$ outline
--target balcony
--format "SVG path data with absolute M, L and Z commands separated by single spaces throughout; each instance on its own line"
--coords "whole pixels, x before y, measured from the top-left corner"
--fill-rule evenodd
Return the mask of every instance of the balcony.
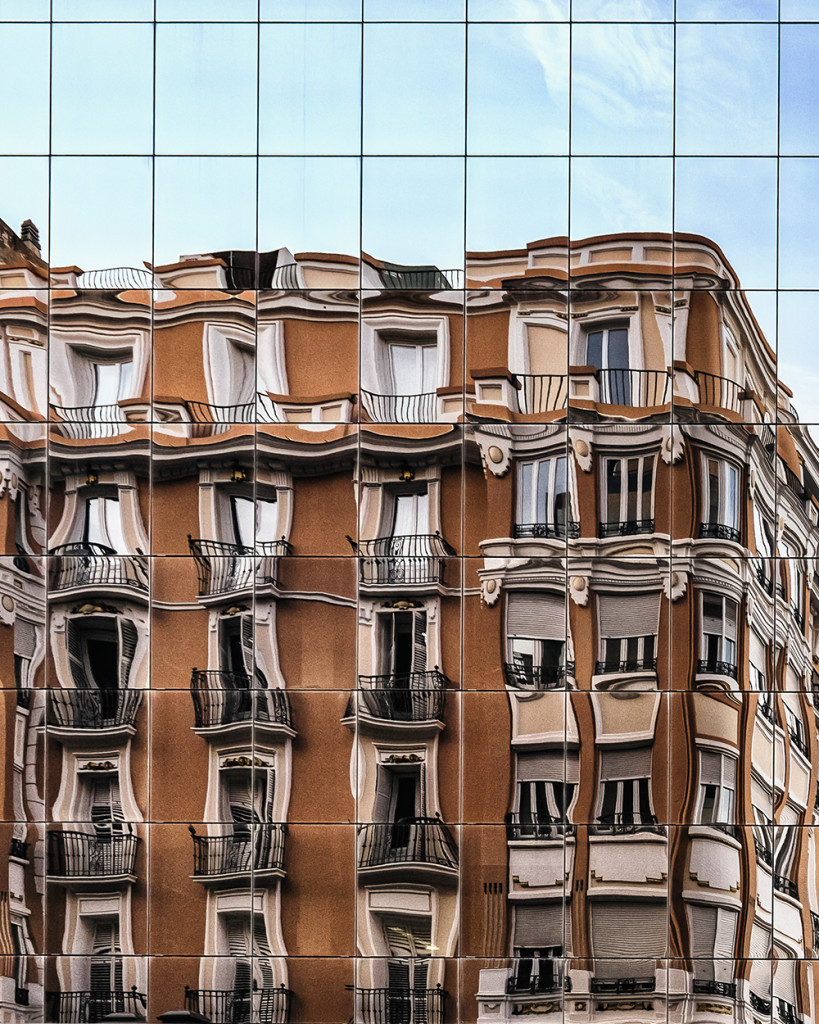
M 777 998 L 777 1018 L 784 1024 L 799 1024 L 800 1016 L 795 1006 L 780 998 Z
M 437 399 L 437 392 L 422 393 L 407 395 L 379 394 L 362 389 L 360 393 L 362 406 L 371 422 L 380 423 L 425 423 L 436 422 L 438 418 Z
M 188 826 L 193 840 L 194 864 L 193 877 L 199 881 L 215 880 L 231 876 L 250 874 L 251 870 L 257 875 L 284 876 L 284 850 L 287 828 L 285 824 L 253 822 L 242 827 L 234 825 L 234 831 L 228 835 L 208 836 L 198 836 L 194 827 Z
M 146 1015 L 147 998 L 144 994 L 137 992 L 135 985 L 130 991 L 108 990 L 56 992 L 46 992 L 46 1019 L 57 1024 L 95 1024 L 103 1021 L 111 1014 L 126 1014 L 135 1019 L 144 1019 Z
M 446 999 L 448 994 L 438 986 L 434 989 L 408 988 L 390 988 L 356 989 L 360 1001 L 360 1019 L 363 1024 L 443 1024 L 444 1020 Z
M 784 894 L 798 901 L 798 888 L 795 882 L 783 875 L 773 874 L 773 884 L 776 891 Z
M 604 660 L 596 662 L 595 675 L 626 674 L 640 672 L 656 671 L 657 659 L 652 656 L 620 661 L 614 661 Z M 610 641 L 614 644 L 618 643 L 617 639 Z
M 288 694 L 281 688 L 250 688 L 250 677 L 246 675 L 215 670 L 206 671 L 193 668 L 191 682 L 191 694 L 194 706 L 195 728 L 214 730 L 249 723 L 274 727 L 281 727 L 292 735 L 292 715 Z
M 137 850 L 141 840 L 136 835 L 114 831 L 87 832 L 65 830 L 48 832 L 48 873 L 50 880 L 69 882 L 130 881 L 136 881 L 136 862 Z
M 465 285 L 465 276 L 462 268 L 442 269 L 432 265 L 426 266 L 409 266 L 381 263 L 376 269 L 382 287 L 389 290 L 408 289 L 426 291 L 456 290 L 463 289 Z
M 454 550 L 437 532 L 432 535 L 396 535 L 355 543 L 348 538 L 359 559 L 360 583 L 368 585 L 382 585 L 397 586 L 443 584 L 447 558 L 455 554 Z
M 121 731 L 130 735 L 134 733 L 137 714 L 142 702 L 141 690 L 117 689 L 53 689 L 49 691 L 48 716 L 49 729 L 65 730 Z
M 539 841 L 556 840 L 560 841 L 575 833 L 575 826 L 569 823 L 564 819 L 533 813 L 522 815 L 518 812 L 508 812 L 505 816 L 507 841 Z
M 790 739 L 791 745 L 801 752 L 806 758 L 809 758 L 810 751 L 807 737 L 801 732 L 789 729 L 788 732 Z
M 565 992 L 572 992 L 571 979 L 563 976 L 563 961 L 541 958 L 543 959 L 524 959 L 516 962 L 514 972 L 507 978 L 506 987 L 507 994 L 528 995 Z
M 222 405 L 186 400 L 185 405 L 193 424 L 206 425 L 205 433 L 219 433 L 227 431 L 234 424 L 273 423 L 282 422 L 275 406 L 265 393 L 257 393 L 256 400 L 236 404 Z M 196 436 L 200 436 L 201 431 L 195 431 Z
M 805 625 L 805 618 L 801 608 L 798 604 L 792 602 L 790 605 L 791 613 L 800 633 L 804 633 Z
M 623 536 L 631 536 L 643 534 L 653 534 L 655 530 L 655 522 L 654 518 L 619 521 L 599 521 L 599 537 L 604 538 Z
M 735 680 L 737 679 L 737 665 L 723 661 L 709 658 L 710 659 L 700 659 L 697 663 L 697 674 L 703 674 L 720 675 L 729 677 Z
M 739 544 L 741 540 L 740 529 L 720 523 L 708 522 L 701 522 L 699 528 L 699 535 L 700 539 L 713 539 L 730 541 Z
M 122 407 L 117 403 L 100 405 L 73 407 L 51 406 L 56 421 L 52 425 L 62 436 L 72 439 L 99 439 L 117 436 L 130 429 L 128 420 Z
M 366 824 L 359 826 L 359 846 L 358 863 L 361 871 L 386 868 L 392 873 L 394 869 L 403 869 L 405 873 L 424 875 L 439 874 L 457 877 L 458 863 L 458 851 L 450 833 L 439 817 L 406 818 L 398 822 Z
M 736 983 L 722 982 L 711 979 L 693 979 L 693 990 L 694 994 L 704 994 L 721 996 L 732 999 L 736 998 Z
M 596 822 L 589 826 L 589 834 L 601 836 L 609 835 L 614 836 L 621 836 L 639 834 L 651 834 L 664 837 L 667 833 L 666 826 L 657 823 L 656 818 L 653 817 L 645 822 L 626 818 L 622 814 L 618 813 L 610 816 L 598 818 Z
M 575 662 L 571 661 L 559 666 L 538 666 L 515 663 L 504 663 L 503 667 L 506 685 L 518 689 L 524 689 L 540 691 L 561 689 L 566 687 L 567 679 L 574 676 L 575 668 Z
M 513 534 L 516 539 L 559 539 L 564 540 L 568 538 L 577 539 L 580 535 L 580 523 L 572 520 L 562 523 L 552 525 L 541 523 L 516 523 L 513 528 Z
M 757 706 L 758 713 L 762 715 L 766 720 L 772 724 L 776 724 L 776 714 L 772 699 L 769 694 L 760 694 Z
M 768 867 L 772 867 L 772 855 L 770 850 L 762 844 L 758 838 L 754 836 L 754 845 L 756 856 L 758 861 L 764 864 Z
M 51 561 L 52 568 L 50 586 L 52 591 L 65 591 L 77 588 L 125 588 L 147 595 L 149 587 L 147 557 L 136 555 L 117 555 L 114 550 L 103 545 L 91 543 L 74 543 L 56 546 L 50 553 L 57 557 Z
M 713 374 L 696 371 L 694 375 L 699 391 L 699 406 L 708 406 L 730 411 L 738 414 L 741 410 L 741 403 L 744 392 L 743 388 L 735 381 Z
M 257 988 L 254 983 L 253 991 L 229 990 L 193 990 L 185 986 L 185 1010 L 200 1014 L 213 1024 L 242 1024 L 253 1021 L 262 1024 L 285 1024 L 289 1021 L 292 992 L 283 985 L 278 988 Z
M 426 723 L 432 721 L 443 721 L 446 697 L 445 691 L 449 681 L 437 668 L 431 671 L 367 676 L 359 676 L 359 705 L 363 713 L 379 720 L 400 723 Z
M 643 977 L 639 978 L 619 978 L 615 979 L 601 978 L 592 978 L 590 984 L 590 990 L 592 994 L 620 995 L 632 995 L 640 993 L 650 993 L 655 991 L 657 980 L 653 977 L 648 978 Z
M 568 393 L 568 375 L 543 375 L 521 374 L 516 373 L 514 377 L 520 385 L 517 391 L 518 412 L 525 414 L 539 414 L 566 409 Z
M 750 994 L 750 1004 L 753 1010 L 767 1017 L 771 1014 L 771 1001 L 764 999 L 752 991 Z
M 292 553 L 292 546 L 286 540 L 259 542 L 253 548 L 232 543 L 192 538 L 189 534 L 188 539 L 189 549 L 196 563 L 198 579 L 198 592 L 200 597 L 219 596 L 267 585 L 277 586 L 278 558 Z
M 754 572 L 760 586 L 769 596 L 773 596 L 773 580 L 771 575 L 766 569 L 765 563 L 761 561 L 756 561 L 754 565 Z

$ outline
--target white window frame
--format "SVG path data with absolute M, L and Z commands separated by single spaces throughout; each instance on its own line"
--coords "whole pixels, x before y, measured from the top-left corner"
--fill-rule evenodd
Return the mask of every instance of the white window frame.
M 601 495 L 601 522 L 605 524 L 612 522 L 626 523 L 647 518 L 653 520 L 655 516 L 655 506 L 657 453 L 648 454 L 626 454 L 619 456 L 601 455 L 603 472 L 600 479 Z M 637 504 L 642 506 L 645 496 L 643 481 L 647 462 L 651 462 L 651 488 L 649 497 L 650 515 L 646 517 L 639 516 L 634 521 L 629 515 L 628 463 L 633 460 L 638 460 L 638 477 Z M 619 462 L 621 466 L 621 478 L 627 485 L 620 490 L 620 513 L 617 521 L 608 520 L 608 471 L 609 463 Z
M 740 607 L 738 602 L 733 598 L 715 591 L 701 590 L 700 595 L 700 661 L 708 661 L 706 636 L 719 636 L 719 656 L 714 660 L 738 668 L 738 636 L 740 621 Z M 706 598 L 720 600 L 722 605 L 721 620 L 721 634 L 705 633 L 705 626 L 704 603 Z M 735 635 L 732 640 L 726 632 L 727 617 L 726 612 L 726 602 L 731 602 L 736 609 L 735 622 Z M 727 657 L 728 649 L 728 644 L 733 644 L 733 658 Z
M 391 334 L 405 335 L 409 345 L 413 334 L 422 337 L 436 335 L 437 369 L 435 390 L 448 385 L 450 369 L 450 334 L 448 317 L 410 317 L 387 314 L 375 316 L 366 316 L 361 322 L 361 389 L 377 394 L 392 394 L 392 372 L 390 355 L 383 336 Z
M 565 536 L 570 524 L 574 520 L 570 471 L 571 464 L 566 454 L 554 454 L 535 459 L 527 459 L 519 462 L 517 476 L 517 524 L 522 525 L 534 524 L 546 526 L 555 536 Z M 563 533 L 559 534 L 556 516 L 556 494 L 555 487 L 560 460 L 564 462 L 565 493 L 565 522 L 563 528 Z M 547 489 L 548 499 L 545 523 L 541 523 L 538 517 L 538 478 L 545 472 L 548 477 Z M 524 502 L 524 476 L 529 471 L 529 502 Z
M 695 815 L 697 823 L 707 825 L 736 825 L 737 804 L 738 758 L 720 749 L 701 746 L 698 750 L 698 791 Z M 703 754 L 709 754 L 720 758 L 720 779 L 716 787 L 716 793 L 714 801 L 714 818 L 707 822 L 703 821 L 703 817 L 707 785 L 703 780 Z M 728 762 L 733 762 L 734 787 L 729 786 L 730 770 L 727 766 Z M 726 810 L 726 803 L 730 806 Z
M 703 453 L 701 469 L 702 485 L 702 524 L 725 526 L 739 532 L 741 520 L 741 493 L 742 475 L 739 467 L 720 456 Z M 709 469 L 712 462 L 717 464 L 717 519 L 714 523 L 710 518 L 711 496 L 711 477 Z M 734 498 L 734 507 L 730 508 L 729 497 L 730 492 L 729 481 L 731 475 L 735 477 Z

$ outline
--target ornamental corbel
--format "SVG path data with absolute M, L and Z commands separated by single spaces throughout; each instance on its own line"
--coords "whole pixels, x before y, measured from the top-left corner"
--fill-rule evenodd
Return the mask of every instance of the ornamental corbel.
M 484 604 L 491 607 L 496 604 L 500 596 L 501 590 L 501 583 L 500 579 L 495 578 L 481 579 L 481 599 Z
M 4 594 L 0 600 L 0 623 L 7 626 L 12 626 L 15 620 L 16 614 L 16 605 L 14 599 L 10 595 Z
M 487 438 L 477 434 L 476 439 L 481 455 L 485 477 L 490 473 L 497 478 L 504 477 L 509 470 L 511 463 L 511 451 L 512 443 L 511 438 L 495 437 Z
M 673 424 L 667 424 L 663 426 L 662 433 L 663 439 L 661 449 L 661 456 L 664 462 L 669 465 L 677 462 L 682 458 L 684 451 L 684 435 L 678 426 Z
M 662 581 L 663 590 L 667 599 L 672 602 L 679 600 L 686 593 L 688 580 L 688 573 L 677 571 L 673 571 L 669 574 L 664 574 Z
M 589 598 L 589 577 L 576 575 L 570 578 L 569 585 L 569 594 L 573 602 L 579 606 L 584 607 L 588 604 Z
M 578 467 L 585 473 L 591 472 L 593 463 L 591 446 L 585 438 L 579 437 L 574 440 L 572 444 L 572 448 Z

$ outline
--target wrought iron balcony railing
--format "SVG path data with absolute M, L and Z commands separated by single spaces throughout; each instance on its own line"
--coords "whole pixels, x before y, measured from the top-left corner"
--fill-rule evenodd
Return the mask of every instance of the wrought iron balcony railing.
M 439 985 L 436 989 L 408 988 L 386 988 L 358 989 L 363 1024 L 443 1024 L 447 994 Z
M 786 894 L 794 899 L 798 899 L 798 888 L 795 882 L 785 876 L 778 874 L 773 874 L 773 884 L 776 891 Z
M 272 723 L 292 728 L 292 718 L 289 698 L 285 690 L 277 688 L 251 688 L 249 675 L 212 670 L 201 670 L 193 668 L 191 682 L 191 693 L 194 706 L 196 728 L 207 728 L 243 722 Z
M 775 724 L 776 718 L 776 712 L 770 695 L 764 693 L 760 695 L 757 707 L 760 714 L 768 721 L 772 724 Z
M 513 534 L 516 539 L 534 538 L 538 539 L 545 538 L 565 539 L 570 538 L 575 539 L 580 536 L 580 526 L 579 522 L 569 520 L 563 523 L 548 524 L 544 523 L 516 523 L 513 528 Z
M 794 1005 L 780 998 L 777 998 L 777 1015 L 782 1024 L 798 1024 L 799 1019 L 799 1015 Z
M 53 592 L 78 587 L 101 587 L 112 586 L 125 587 L 147 593 L 149 586 L 147 557 L 138 555 L 118 555 L 111 549 L 99 544 L 75 543 L 57 546 L 51 550 L 51 554 L 59 557 L 51 560 L 52 571 L 50 584 Z
M 757 859 L 768 867 L 772 867 L 773 860 L 771 851 L 755 836 L 754 839 L 754 846 Z
M 445 705 L 445 690 L 449 681 L 437 668 L 431 671 L 367 676 L 359 676 L 360 698 L 364 708 L 372 717 L 388 721 L 407 722 L 421 722 L 433 720 L 443 720 Z
M 265 393 L 257 393 L 254 400 L 236 404 L 220 405 L 190 400 L 186 400 L 185 405 L 193 423 L 229 427 L 236 424 L 261 423 L 279 423 L 283 421 L 275 405 Z
M 589 835 L 629 835 L 643 833 L 666 836 L 667 832 L 666 826 L 658 823 L 653 816 L 646 821 L 636 820 L 631 817 L 627 817 L 620 812 L 609 816 L 600 816 L 589 828 Z
M 699 389 L 699 406 L 710 406 L 731 411 L 737 413 L 741 411 L 741 397 L 744 389 L 736 382 L 714 374 L 696 371 L 695 380 Z
M 458 851 L 450 833 L 439 817 L 406 818 L 398 822 L 366 824 L 359 827 L 360 842 L 359 853 L 359 868 L 365 868 L 396 864 L 427 864 L 456 869 L 458 862 Z
M 60 420 L 53 425 L 63 436 L 73 439 L 98 439 L 115 436 L 122 433 L 128 424 L 124 411 L 117 403 L 110 404 L 70 407 L 52 405 L 51 408 Z
M 193 826 L 189 826 L 194 846 L 194 877 L 209 877 L 262 871 L 283 870 L 285 839 L 288 830 L 286 824 L 253 822 L 240 826 L 235 824 L 233 833 L 216 836 L 198 836 Z
M 710 658 L 697 660 L 697 672 L 702 673 L 723 675 L 731 678 L 736 679 L 738 670 L 736 664 L 732 664 L 725 661 Z
M 292 546 L 286 540 L 258 542 L 252 547 L 206 539 L 195 539 L 188 535 L 189 549 L 196 563 L 197 568 L 199 596 L 215 596 L 269 584 L 277 584 L 278 558 L 292 553 Z
M 641 977 L 637 978 L 618 978 L 614 979 L 602 978 L 591 978 L 590 991 L 595 994 L 628 994 L 647 993 L 655 991 L 656 981 L 654 977 Z
M 559 666 L 531 666 L 514 663 L 504 663 L 503 667 L 506 685 L 520 689 L 547 690 L 560 689 L 565 687 L 567 678 L 574 676 L 575 668 L 575 662 L 571 661 Z
M 771 1009 L 771 1001 L 758 996 L 755 992 L 750 992 L 750 1004 L 753 1009 L 765 1016 L 770 1015 Z
M 456 289 L 463 289 L 465 282 L 465 276 L 462 268 L 440 269 L 434 266 L 415 267 L 411 266 L 397 266 L 385 267 L 381 266 L 377 270 L 382 286 L 386 289 L 412 289 L 424 291 L 434 291 Z
M 141 690 L 119 689 L 53 689 L 49 691 L 48 714 L 49 725 L 60 728 L 79 729 L 107 729 L 119 727 L 133 727 L 142 701 Z
M 712 979 L 693 979 L 693 992 L 696 994 L 708 994 L 721 996 L 732 999 L 736 997 L 736 983 L 728 982 L 723 982 Z
M 82 272 L 76 278 L 77 288 L 83 290 L 149 290 L 156 286 L 154 277 L 152 272 L 144 268 L 120 267 L 116 267 Z
M 629 536 L 643 534 L 652 534 L 655 530 L 655 520 L 651 518 L 619 521 L 599 521 L 599 537 L 604 538 L 616 536 Z
M 642 671 L 655 671 L 657 666 L 657 660 L 654 656 L 620 661 L 601 660 L 596 662 L 595 671 L 595 675 L 612 674 L 621 674 Z
M 93 833 L 70 830 L 57 831 L 51 830 L 48 834 L 48 872 L 51 876 L 61 878 L 102 878 L 134 874 L 138 847 L 141 841 L 137 836 L 112 830 L 107 832 L 101 830 Z
M 409 585 L 443 583 L 447 558 L 455 554 L 454 549 L 437 533 L 430 535 L 397 535 L 356 542 L 348 539 L 359 558 L 360 581 L 365 584 Z
M 505 816 L 507 840 L 560 840 L 575 833 L 575 826 L 566 820 L 547 815 L 534 813 L 524 814 L 517 812 L 507 812 Z
M 703 539 L 714 539 L 730 541 L 739 544 L 741 539 L 740 529 L 724 524 L 712 522 L 701 522 L 699 529 L 699 537 Z
M 568 376 L 555 374 L 547 375 L 520 374 L 515 373 L 515 377 L 520 386 L 517 392 L 518 412 L 525 414 L 538 414 L 566 409 L 568 393 Z
M 52 992 L 46 993 L 46 1019 L 57 1024 L 96 1024 L 103 1021 L 111 1014 L 129 1014 L 136 1019 L 144 1019 L 147 1003 L 147 996 L 138 992 L 135 985 L 130 991 L 110 990 Z
M 600 403 L 637 407 L 652 407 L 669 403 L 672 398 L 672 375 L 666 370 L 643 370 L 619 368 L 597 369 L 595 375 L 598 381 Z
M 809 744 L 806 736 L 798 731 L 789 729 L 788 732 L 790 739 L 792 745 L 808 758 L 809 755 Z
M 381 394 L 361 389 L 361 402 L 364 410 L 371 421 L 379 423 L 424 423 L 435 422 L 437 418 L 437 392 L 430 392 L 407 395 Z
M 518 960 L 513 974 L 507 978 L 506 987 L 507 994 L 530 994 L 553 993 L 564 991 L 571 992 L 572 988 L 571 981 L 567 975 L 564 979 L 563 963 L 558 960 L 539 958 L 523 960 L 526 966 L 523 970 Z
M 804 632 L 805 624 L 805 620 L 804 615 L 800 606 L 792 602 L 791 605 L 791 612 L 795 622 L 799 628 L 800 632 Z
M 195 990 L 185 987 L 185 1010 L 200 1014 L 213 1024 L 248 1024 L 252 1021 L 261 1024 L 285 1024 L 289 1022 L 292 992 L 283 985 L 278 988 L 258 988 L 254 985 L 253 989 L 245 992 L 240 989 L 224 990 Z
M 758 582 L 760 586 L 769 596 L 773 594 L 773 579 L 764 562 L 758 561 L 754 564 L 754 571 Z

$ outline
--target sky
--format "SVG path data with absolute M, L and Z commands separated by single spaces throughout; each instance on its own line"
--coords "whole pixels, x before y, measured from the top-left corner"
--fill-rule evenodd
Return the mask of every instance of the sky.
M 782 369 L 811 366 L 813 343 L 804 314 L 817 311 L 810 296 L 771 292 L 817 288 L 819 212 L 819 5 L 818 0 L 781 0 L 781 28 L 774 0 L 676 0 L 677 26 L 672 25 L 673 0 L 573 0 L 573 25 L 566 22 L 568 0 L 469 0 L 469 24 L 464 23 L 465 0 L 157 0 L 157 26 L 133 22 L 153 15 L 154 0 L 53 0 L 53 28 L 45 0 L 0 0 L 7 80 L 27 83 L 0 111 L 0 216 L 14 227 L 33 218 L 54 265 L 76 264 L 86 269 L 171 262 L 181 255 L 232 248 L 365 252 L 396 262 L 462 267 L 465 249 L 513 248 L 552 234 L 590 235 L 613 231 L 687 231 L 717 240 L 735 269 L 772 344 L 779 334 Z M 819 390 L 803 384 L 802 414 L 819 421 Z M 107 24 L 81 23 L 105 15 Z

